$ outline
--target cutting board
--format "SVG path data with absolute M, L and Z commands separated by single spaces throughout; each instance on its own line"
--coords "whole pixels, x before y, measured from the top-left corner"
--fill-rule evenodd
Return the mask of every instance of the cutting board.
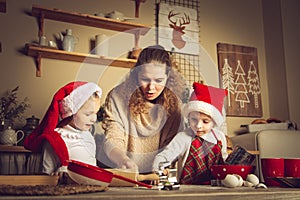
M 40 175 L 0 175 L 0 185 L 13 185 L 17 186 L 22 185 L 30 186 L 39 185 L 57 185 L 58 181 L 58 176 Z

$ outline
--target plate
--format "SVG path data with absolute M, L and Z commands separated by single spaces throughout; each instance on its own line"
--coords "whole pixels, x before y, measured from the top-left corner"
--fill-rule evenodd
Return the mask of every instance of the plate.
M 273 177 L 272 179 L 276 181 L 282 185 L 282 186 L 287 187 L 296 188 L 300 188 L 300 178 L 288 177 Z

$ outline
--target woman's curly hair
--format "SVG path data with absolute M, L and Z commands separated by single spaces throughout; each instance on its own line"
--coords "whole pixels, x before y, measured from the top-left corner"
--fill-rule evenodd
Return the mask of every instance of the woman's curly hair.
M 164 50 L 163 46 L 156 45 L 154 46 L 150 46 L 142 50 L 137 61 L 136 65 L 131 70 L 129 75 L 121 85 L 119 85 L 118 90 L 125 98 L 128 101 L 128 105 L 132 116 L 142 113 L 147 113 L 148 109 L 146 107 L 146 101 L 140 88 L 138 82 L 138 75 L 141 70 L 143 65 L 148 63 L 155 62 L 167 65 L 166 74 L 168 74 L 168 79 L 165 87 L 163 91 L 159 97 L 154 101 L 158 104 L 162 105 L 166 110 L 169 115 L 177 111 L 181 103 L 185 101 L 189 94 L 189 88 L 187 83 L 183 77 L 179 73 L 176 69 L 172 67 L 172 61 L 170 56 L 168 52 Z

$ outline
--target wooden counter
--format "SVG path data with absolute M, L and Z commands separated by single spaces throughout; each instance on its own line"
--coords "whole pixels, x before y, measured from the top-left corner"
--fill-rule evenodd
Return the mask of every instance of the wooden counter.
M 2 196 L 1 198 L 17 200 L 15 199 L 73 199 L 71 200 L 80 199 L 84 200 L 89 199 L 116 199 L 129 200 L 136 199 L 140 200 L 153 199 L 170 199 L 174 200 L 179 199 L 197 199 L 206 200 L 211 199 L 215 200 L 224 199 L 232 199 L 236 200 L 243 199 L 253 199 L 257 200 L 264 199 L 300 199 L 300 190 L 296 188 L 277 188 L 259 189 L 243 187 L 235 188 L 216 187 L 206 186 L 192 186 L 182 185 L 180 189 L 171 191 L 159 190 L 144 189 L 131 187 L 109 187 L 107 191 L 91 193 L 71 195 L 59 196 Z

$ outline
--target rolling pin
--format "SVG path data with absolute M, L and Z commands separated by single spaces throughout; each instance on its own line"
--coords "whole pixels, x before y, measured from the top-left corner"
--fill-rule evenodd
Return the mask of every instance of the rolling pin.
M 149 173 L 151 174 L 141 174 L 137 175 L 137 181 L 144 181 L 149 180 L 147 181 L 159 180 L 159 176 L 158 175 L 154 173 Z

